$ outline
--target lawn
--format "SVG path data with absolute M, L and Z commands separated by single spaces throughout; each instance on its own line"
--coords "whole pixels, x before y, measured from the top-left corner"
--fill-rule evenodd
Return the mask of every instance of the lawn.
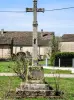
M 48 69 L 44 69 L 44 73 L 47 74 L 72 74 L 70 70 L 60 70 Z
M 12 72 L 10 73 L 15 72 L 13 70 L 13 66 L 15 66 L 15 62 L 9 61 L 11 62 L 0 62 L 0 73 L 5 72 L 5 73 Z M 48 69 L 44 69 L 44 73 L 47 74 L 57 73 L 62 74 L 71 74 L 71 71 L 67 70 L 56 70 Z
M 18 87 L 21 81 L 18 77 L 7 77 L 3 76 L 1 77 L 0 78 L 0 98 L 3 98 L 0 100 L 4 99 L 5 96 L 7 92 L 11 89 L 11 90 L 15 90 L 16 88 L 17 87 Z
M 1 89 L 0 94 L 0 98 L 4 97 L 5 95 L 9 90 L 10 89 L 15 90 L 16 88 L 17 87 L 18 87 L 21 81 L 18 77 L 4 77 L 6 76 L 2 77 L 4 76 L 0 77 L 0 91 Z M 66 100 L 74 100 L 74 79 L 71 78 L 70 80 L 69 78 L 63 79 L 61 78 L 56 80 L 59 82 L 60 86 L 60 90 L 64 91 L 65 95 L 65 98 L 67 98 L 62 100 Z M 55 79 L 53 78 L 45 78 L 45 79 L 50 85 L 54 87 L 55 90 Z M 42 98 L 34 99 L 30 98 L 32 99 L 28 98 L 30 99 L 18 99 L 21 100 L 56 100 L 54 99 L 46 99 Z M 11 100 L 13 99 L 8 99 Z M 57 100 L 59 100 L 58 98 Z M 63 99 L 59 99 L 61 100 Z M 1 100 L 2 100 L 2 99 L 1 98 Z M 14 98 L 14 100 L 15 100 L 15 99 Z
M 14 62 L 10 61 L 6 62 L 0 62 L 0 72 L 13 72 L 13 70 Z
M 43 61 L 39 61 L 39 65 L 46 65 L 46 60 L 41 60 Z M 50 65 L 50 60 L 48 60 L 48 65 Z

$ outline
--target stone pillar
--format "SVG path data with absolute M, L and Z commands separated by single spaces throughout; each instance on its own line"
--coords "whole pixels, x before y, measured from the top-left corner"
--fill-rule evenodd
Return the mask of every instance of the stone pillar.
M 33 3 L 33 35 L 32 44 L 33 48 L 32 59 L 32 64 L 33 66 L 37 66 L 38 58 L 38 49 L 37 36 L 37 25 L 38 27 L 37 18 L 37 0 L 34 0 Z

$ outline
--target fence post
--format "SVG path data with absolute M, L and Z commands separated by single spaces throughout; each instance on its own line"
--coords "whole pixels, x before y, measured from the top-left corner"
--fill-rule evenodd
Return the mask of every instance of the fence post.
M 60 66 L 60 57 L 59 59 L 59 68 Z
M 74 57 L 72 60 L 72 66 L 74 69 Z
M 48 59 L 46 57 L 45 61 L 45 65 L 48 66 Z

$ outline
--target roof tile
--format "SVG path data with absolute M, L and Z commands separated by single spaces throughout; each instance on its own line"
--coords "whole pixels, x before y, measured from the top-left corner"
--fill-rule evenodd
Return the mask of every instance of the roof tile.
M 0 44 L 11 44 L 11 40 L 13 39 L 13 44 L 19 46 L 19 45 L 22 46 L 32 46 L 32 32 L 30 31 L 4 31 L 4 33 L 2 36 L 0 31 Z M 50 36 L 51 38 L 54 34 L 54 32 L 42 32 L 44 33 L 38 32 L 38 45 L 41 46 L 47 46 L 49 43 L 50 38 L 51 40 Z M 47 35 L 49 36 L 44 38 L 42 34 L 49 34 Z

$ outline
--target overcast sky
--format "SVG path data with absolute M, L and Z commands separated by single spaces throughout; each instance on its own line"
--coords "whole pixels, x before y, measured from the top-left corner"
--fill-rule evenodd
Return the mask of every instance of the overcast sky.
M 73 34 L 74 32 L 74 9 L 69 9 L 67 10 L 58 11 L 48 12 L 42 13 L 38 13 L 38 30 L 39 32 L 42 28 L 45 32 L 46 31 L 52 32 L 51 31 L 55 32 L 56 35 L 61 35 L 69 33 Z M 26 13 L 0 13 L 0 29 L 3 29 L 7 31 L 32 31 L 33 15 L 32 13 L 28 13 L 24 12 Z M 34 0 L 0 0 L 0 11 L 10 10 L 10 11 L 14 10 L 15 11 L 25 11 L 25 8 L 28 7 L 33 7 L 33 3 L 32 1 Z M 69 7 L 74 6 L 74 0 L 38 0 L 38 7 L 42 7 L 43 9 L 43 7 L 47 10 L 49 9 Z

